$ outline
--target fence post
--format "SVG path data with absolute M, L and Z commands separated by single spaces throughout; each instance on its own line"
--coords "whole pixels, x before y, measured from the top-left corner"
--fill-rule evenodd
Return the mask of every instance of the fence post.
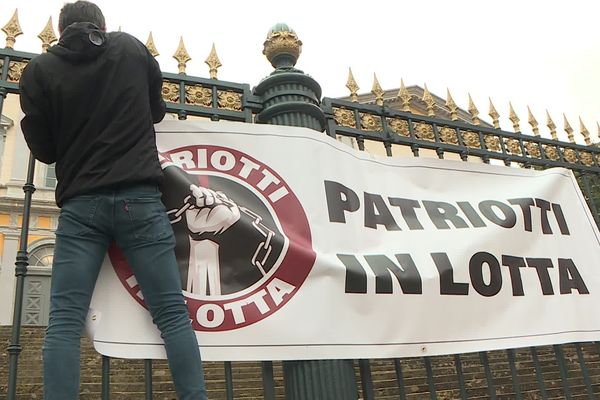
M 268 58 L 275 70 L 254 88 L 254 94 L 262 99 L 263 109 L 256 117 L 256 123 L 305 127 L 321 132 L 325 131 L 325 116 L 320 106 L 321 90 L 320 85 L 312 78 L 294 67 L 300 54 L 302 44 L 293 30 L 284 24 L 277 24 L 271 29 L 265 42 L 263 54 Z M 345 399 L 349 400 L 358 398 L 354 368 L 352 360 L 311 360 L 307 361 L 283 361 L 286 400 Z

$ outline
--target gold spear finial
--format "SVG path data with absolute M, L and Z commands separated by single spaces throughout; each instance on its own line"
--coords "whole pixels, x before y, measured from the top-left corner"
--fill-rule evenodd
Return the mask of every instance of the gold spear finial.
M 514 110 L 511 102 L 509 102 L 509 119 L 513 124 L 513 128 L 515 132 L 520 132 L 520 128 L 519 124 L 520 120 Z
M 357 93 L 359 89 L 359 87 L 356 82 L 354 77 L 353 76 L 351 68 L 349 66 L 349 72 L 347 82 L 345 86 L 349 89 L 350 93 L 350 97 L 352 102 L 358 102 L 358 97 Z
M 376 75 L 374 72 L 374 80 L 372 88 L 371 93 L 375 95 L 375 98 L 376 104 L 382 106 L 383 104 L 383 98 L 384 92 L 379 83 Z
M 590 133 L 589 132 L 585 126 L 581 118 L 582 117 L 579 117 L 580 127 L 580 132 L 584 139 L 586 145 L 591 145 Z
M 401 100 L 402 104 L 402 108 L 401 110 L 405 112 L 411 112 L 410 105 L 410 101 L 412 97 L 405 86 L 403 81 L 401 78 L 401 84 L 397 97 Z
M 539 132 L 538 123 L 531 111 L 529 106 L 527 106 L 528 114 L 528 123 L 532 126 L 532 130 L 535 136 L 540 136 Z
M 191 58 L 186 49 L 182 37 L 180 37 L 179 45 L 176 51 L 173 56 L 174 60 L 178 61 L 178 66 L 179 74 L 186 74 L 186 63 L 191 60 Z
M 222 66 L 222 65 L 217 55 L 215 45 L 213 42 L 212 47 L 210 53 L 205 62 L 209 67 L 209 72 L 211 80 L 212 79 L 217 79 L 217 72 L 218 68 Z
M 42 31 L 37 37 L 42 41 L 42 52 L 46 52 L 52 43 L 58 40 L 53 29 L 52 22 L 52 17 L 50 17 L 45 27 Z
M 473 101 L 471 96 L 469 92 L 468 94 L 468 110 L 472 117 L 472 123 L 475 125 L 480 125 L 479 112 Z
M 499 114 L 493 104 L 491 98 L 489 98 L 489 110 L 488 114 L 492 119 L 493 124 L 494 128 L 499 129 L 500 129 L 499 118 Z
M 159 54 L 154 42 L 152 32 L 150 32 L 147 40 L 146 44 L 145 44 L 148 50 L 153 57 L 157 57 Z
M 435 102 L 431 94 L 428 89 L 426 84 L 424 84 L 424 89 L 423 94 L 422 101 L 425 102 L 427 108 L 428 116 L 434 117 L 435 115 L 434 108 Z
M 457 113 L 458 107 L 452 97 L 450 92 L 448 88 L 447 89 L 447 95 L 446 106 L 450 109 L 450 113 L 451 119 L 453 121 L 459 120 L 458 119 Z
M 16 9 L 12 17 L 8 22 L 1 30 L 7 35 L 6 42 L 6 48 L 13 49 L 16 41 L 16 37 L 22 34 L 22 32 L 18 18 L 18 10 Z
M 597 135 L 600 140 L 600 123 L 597 122 Z
M 550 133 L 553 140 L 558 140 L 556 129 L 556 125 L 555 124 L 551 118 L 549 113 L 547 109 L 546 111 L 547 117 L 547 126 L 550 130 Z
M 570 142 L 575 143 L 575 139 L 573 133 L 573 129 L 570 125 L 565 114 L 563 112 L 564 122 L 564 130 L 567 134 L 568 138 Z

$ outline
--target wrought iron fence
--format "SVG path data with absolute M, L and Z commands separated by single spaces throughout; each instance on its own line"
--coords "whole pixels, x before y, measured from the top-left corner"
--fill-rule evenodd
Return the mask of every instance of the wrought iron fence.
M 428 151 L 441 159 L 454 153 L 463 161 L 499 162 L 509 166 L 528 168 L 564 167 L 574 171 L 596 222 L 600 222 L 600 148 L 592 144 L 589 134 L 582 123 L 580 130 L 586 144 L 576 144 L 572 130 L 565 118 L 569 142 L 558 140 L 554 123 L 547 117 L 551 139 L 541 137 L 534 117 L 528 118 L 535 135 L 525 135 L 520 132 L 519 119 L 510 107 L 514 132 L 500 129 L 497 113 L 491 104 L 492 124 L 482 123 L 475 106 L 470 102 L 468 113 L 459 109 L 449 95 L 446 104 L 436 104 L 426 89 L 421 101 L 425 115 L 416 114 L 410 104 L 416 98 L 403 85 L 395 98 L 384 101 L 384 92 L 375 84 L 371 104 L 359 103 L 351 72 L 348 84 L 351 94 L 348 100 L 320 97 L 318 86 L 310 83 L 301 88 L 273 89 L 290 94 L 275 102 L 278 107 L 272 114 L 282 114 L 282 104 L 289 103 L 288 111 L 307 115 L 315 121 L 312 128 L 318 130 L 319 124 L 332 138 L 347 137 L 354 141 L 359 150 L 374 149 L 389 156 L 407 152 L 418 157 Z M 349 391 L 366 400 L 394 398 L 407 399 L 425 398 L 438 399 L 473 398 L 556 399 L 595 398 L 600 396 L 600 343 L 577 343 L 573 344 L 436 357 L 384 360 L 357 360 L 350 364 L 356 371 L 358 385 Z M 259 115 L 271 106 L 276 96 L 273 91 L 251 90 L 249 85 L 216 80 L 216 70 L 219 64 L 213 47 L 209 64 L 211 79 L 185 75 L 186 52 L 182 41 L 175 57 L 179 63 L 180 74 L 164 73 L 163 94 L 169 112 L 184 120 L 190 116 L 221 120 L 299 125 L 298 120 L 284 118 L 276 121 Z M 9 400 L 13 400 L 16 393 L 18 357 L 21 350 L 20 338 L 23 283 L 28 267 L 27 242 L 31 202 L 34 191 L 33 179 L 35 163 L 30 157 L 26 184 L 21 237 L 15 272 L 17 284 L 11 342 L 8 348 L 10 373 L 8 385 Z M 35 54 L 12 50 L 16 30 L 8 25 L 7 47 L 0 50 L 0 114 L 7 94 L 19 94 L 18 82 L 24 66 Z M 276 399 L 273 361 L 262 362 L 263 398 Z M 102 399 L 110 397 L 110 358 L 102 357 Z M 234 399 L 234 383 L 232 362 L 224 362 L 225 397 Z M 144 360 L 146 399 L 152 399 L 152 360 Z M 285 387 L 287 398 L 311 398 L 293 394 L 294 388 Z M 46 34 L 43 39 L 45 50 L 52 41 L 52 35 Z M 331 382 L 332 392 L 322 398 L 336 398 L 335 382 Z M 443 109 L 449 118 L 436 117 L 436 108 Z M 299 71 L 287 69 L 291 73 L 304 76 Z M 147 46 L 153 50 L 151 35 Z M 315 106 L 324 117 L 315 115 Z

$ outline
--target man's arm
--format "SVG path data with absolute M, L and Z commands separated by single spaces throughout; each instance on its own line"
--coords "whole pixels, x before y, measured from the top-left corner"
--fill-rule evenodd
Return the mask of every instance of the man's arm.
M 30 150 L 35 158 L 45 163 L 50 164 L 56 162 L 56 148 L 47 114 L 49 111 L 49 104 L 47 95 L 44 91 L 40 81 L 41 79 L 37 70 L 37 65 L 31 63 L 23 71 L 20 81 L 20 103 L 24 116 L 21 122 L 21 127 L 26 141 Z
M 166 111 L 166 105 L 162 97 L 162 74 L 158 63 L 151 54 L 147 50 L 147 54 L 149 65 L 149 83 L 150 93 L 149 93 L 152 118 L 154 123 L 158 123 L 164 118 Z

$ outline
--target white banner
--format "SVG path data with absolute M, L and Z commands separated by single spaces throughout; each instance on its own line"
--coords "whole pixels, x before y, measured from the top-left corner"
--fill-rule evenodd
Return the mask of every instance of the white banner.
M 157 142 L 167 180 L 162 193 L 177 239 L 177 255 L 185 294 L 204 360 L 252 360 L 373 358 L 435 355 L 600 339 L 600 235 L 571 171 L 563 169 L 540 171 L 436 159 L 376 157 L 356 150 L 309 129 L 222 122 L 169 121 L 158 125 Z M 104 355 L 129 358 L 165 358 L 161 339 L 148 314 L 131 270 L 117 249 L 111 249 L 101 272 L 90 310 L 88 329 L 97 350 Z

